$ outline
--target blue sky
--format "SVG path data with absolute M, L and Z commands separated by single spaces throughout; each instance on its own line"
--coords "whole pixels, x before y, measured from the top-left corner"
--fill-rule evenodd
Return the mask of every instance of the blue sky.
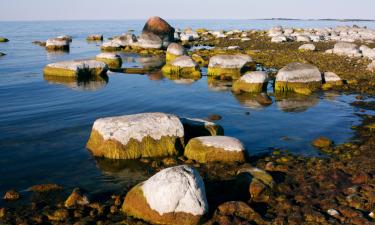
M 157 15 L 167 19 L 253 19 L 277 17 L 306 19 L 309 18 L 315 19 L 320 18 L 348 18 L 375 19 L 375 0 L 263 0 L 185 0 L 183 1 L 175 0 L 72 0 L 0 0 L 0 20 L 79 20 L 144 19 L 153 15 Z

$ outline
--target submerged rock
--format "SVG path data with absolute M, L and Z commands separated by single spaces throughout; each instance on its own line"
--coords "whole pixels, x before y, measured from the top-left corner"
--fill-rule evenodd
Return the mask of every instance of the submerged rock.
M 208 205 L 206 197 L 205 188 L 203 180 L 196 169 L 185 165 L 165 169 L 159 172 L 144 182 L 134 187 L 127 194 L 122 209 L 126 214 L 154 224 L 168 224 L 191 225 L 200 224 L 202 218 L 208 211 Z
M 96 56 L 96 60 L 99 61 L 106 63 L 110 68 L 121 68 L 122 62 L 121 56 L 118 55 L 114 53 L 101 53 Z
M 105 63 L 99 61 L 93 60 L 73 60 L 71 61 L 66 61 L 48 64 L 44 69 L 44 75 L 47 76 L 53 76 L 74 77 L 85 77 L 96 76 L 106 74 L 108 67 Z
M 253 72 L 249 72 L 244 75 L 239 79 L 233 83 L 232 90 L 235 92 L 242 92 L 240 91 L 247 92 L 261 92 L 265 90 L 266 90 L 268 81 L 268 76 L 267 72 L 261 71 L 255 71 Z
M 202 137 L 197 137 L 190 140 L 187 145 L 184 152 L 184 156 L 188 158 L 196 161 L 201 163 L 216 162 L 244 162 L 246 159 L 246 151 L 244 145 L 237 139 L 232 137 L 222 136 L 204 136 Z
M 181 45 L 176 43 L 172 43 L 168 46 L 166 54 L 166 62 L 168 63 L 172 61 L 177 58 L 177 57 L 182 56 L 187 54 L 185 48 Z
M 8 39 L 4 37 L 0 37 L 0 42 L 9 42 L 9 40 Z
M 175 29 L 164 20 L 162 18 L 158 17 L 150 17 L 144 26 L 142 32 L 142 34 L 153 34 L 157 36 L 161 39 L 161 44 L 163 47 L 167 47 L 171 42 L 174 42 L 174 37 Z
M 317 67 L 312 65 L 295 62 L 296 63 L 291 63 L 279 70 L 276 77 L 275 86 L 275 91 L 278 92 L 293 91 L 300 94 L 309 94 L 313 91 L 321 87 L 322 83 L 322 77 L 320 72 Z
M 317 148 L 324 148 L 331 147 L 333 144 L 332 140 L 329 139 L 325 137 L 320 137 L 316 139 L 312 142 L 312 145 Z
M 163 74 L 167 76 L 169 75 L 173 75 L 192 78 L 198 78 L 198 80 L 201 76 L 201 74 L 199 66 L 190 56 L 180 56 L 176 58 L 169 64 L 166 64 L 162 69 Z
M 247 68 L 244 67 L 249 66 L 250 68 L 249 64 L 253 62 L 252 58 L 250 56 L 242 54 L 237 54 L 235 55 L 217 55 L 210 58 L 209 62 L 207 75 L 210 76 L 225 76 L 227 75 L 231 77 L 237 78 L 241 76 L 241 72 Z
M 63 51 L 68 51 L 69 49 L 69 41 L 64 39 L 56 38 L 51 38 L 53 39 L 48 39 L 46 42 L 46 49 L 49 50 L 54 51 L 58 50 Z
M 41 184 L 39 185 L 35 185 L 30 188 L 30 191 L 37 192 L 47 192 L 59 190 L 62 190 L 63 188 L 62 186 L 55 184 Z
M 144 157 L 158 157 L 178 154 L 179 151 L 183 144 L 184 130 L 183 126 L 179 118 L 171 114 L 159 113 L 142 113 L 138 114 L 114 117 L 102 118 L 95 121 L 92 130 L 87 146 L 94 156 L 116 159 L 134 159 Z
M 88 41 L 103 41 L 103 35 L 101 34 L 92 34 L 94 35 L 89 35 L 87 38 Z

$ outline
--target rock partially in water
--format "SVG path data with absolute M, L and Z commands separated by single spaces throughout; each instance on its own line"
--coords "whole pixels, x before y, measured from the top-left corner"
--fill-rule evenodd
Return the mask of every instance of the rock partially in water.
M 159 157 L 178 154 L 182 147 L 184 142 L 184 129 L 182 124 L 178 117 L 170 114 L 160 113 L 140 113 L 142 114 L 127 115 L 123 116 L 102 118 L 95 121 L 92 130 L 87 147 L 95 156 L 116 159 L 133 159 L 145 157 Z
M 12 201 L 20 199 L 21 195 L 15 190 L 10 190 L 6 192 L 3 198 L 3 199 L 8 201 Z
M 53 39 L 48 39 L 46 42 L 46 49 L 52 51 L 69 51 L 70 45 L 69 46 L 69 41 L 64 39 L 56 38 L 51 38 Z
M 44 47 L 46 46 L 46 42 L 44 41 L 34 41 L 31 43 L 39 46 Z
M 176 58 L 169 64 L 166 64 L 162 69 L 163 74 L 167 76 L 172 75 L 181 76 L 185 78 L 195 78 L 199 79 L 201 76 L 201 74 L 199 66 L 190 56 L 183 55 Z
M 88 197 L 81 192 L 83 191 L 78 188 L 75 188 L 70 195 L 66 200 L 64 204 L 65 207 L 68 208 L 73 208 L 80 205 L 87 205 L 90 203 Z
M 99 61 L 106 63 L 110 68 L 121 68 L 122 62 L 122 58 L 118 54 L 112 53 L 101 53 L 96 56 L 96 60 Z
M 211 136 L 224 135 L 224 131 L 223 127 L 215 123 L 206 120 L 194 118 L 180 118 L 181 121 L 184 127 L 185 135 L 185 143 L 189 143 L 187 142 L 192 138 L 203 136 Z
M 88 41 L 103 41 L 103 35 L 101 34 L 92 34 L 94 35 L 90 35 L 86 38 L 87 40 Z
M 232 90 L 235 92 L 251 92 L 259 93 L 266 90 L 268 82 L 268 76 L 267 72 L 263 71 L 256 71 L 252 72 L 249 72 L 244 75 L 239 79 L 233 83 Z
M 161 49 L 163 46 L 163 42 L 161 38 L 159 36 L 152 33 L 142 33 L 139 38 L 137 43 L 136 41 L 135 45 L 137 46 L 144 49 Z
M 108 67 L 105 63 L 95 60 L 74 60 L 70 61 L 66 61 L 48 64 L 44 69 L 44 75 L 47 76 L 76 77 L 77 78 L 82 77 L 86 77 L 97 76 L 102 75 L 107 73 Z
M 5 56 L 7 54 L 0 52 L 0 56 Z
M 226 77 L 226 76 L 234 78 L 239 78 L 244 70 L 249 69 L 249 67 L 253 67 L 252 62 L 253 64 L 253 60 L 250 56 L 242 54 L 230 55 L 223 54 L 225 55 L 217 55 L 210 58 L 209 62 L 207 75 L 210 76 L 222 76 Z
M 362 57 L 362 55 L 357 45 L 353 43 L 341 42 L 337 42 L 339 43 L 336 43 L 333 49 L 333 53 L 335 54 L 342 55 L 350 57 Z
M 8 39 L 4 37 L 0 37 L 0 43 L 3 42 L 4 43 L 5 42 L 9 42 L 9 39 Z
M 63 187 L 59 185 L 55 184 L 41 184 L 39 185 L 35 185 L 30 188 L 30 191 L 37 192 L 47 192 L 61 190 L 63 189 Z
M 124 47 L 129 46 L 136 46 L 137 39 L 135 35 L 133 34 L 125 34 L 125 35 L 113 38 L 113 39 L 103 43 L 101 47 L 101 50 L 104 51 L 119 51 L 123 49 Z
M 340 86 L 344 84 L 343 80 L 335 73 L 331 72 L 325 72 L 323 75 L 323 79 L 324 83 L 322 87 L 325 90 L 330 89 L 332 87 L 336 86 Z
M 200 224 L 202 218 L 208 211 L 208 205 L 206 197 L 204 182 L 197 170 L 188 166 L 184 165 L 165 169 L 159 172 L 144 182 L 134 187 L 127 194 L 122 209 L 126 214 L 154 224 L 168 224 L 191 225 Z
M 299 50 L 304 51 L 315 51 L 316 49 L 315 45 L 313 44 L 304 44 L 300 46 L 299 49 Z
M 301 94 L 309 94 L 313 91 L 321 88 L 322 82 L 322 77 L 319 69 L 315 66 L 309 64 L 305 64 L 297 62 L 293 62 L 295 63 L 291 63 L 279 70 L 276 77 L 275 86 L 275 92 L 285 92 L 290 91 L 295 92 Z
M 246 161 L 246 151 L 244 145 L 237 139 L 232 137 L 222 136 L 205 136 L 203 137 L 197 137 L 190 140 L 187 145 L 184 152 L 184 156 L 188 158 L 196 161 L 201 163 L 218 162 L 230 163 L 235 162 L 242 162 Z
M 161 46 L 165 48 L 172 42 L 174 42 L 174 37 L 175 29 L 169 24 L 166 21 L 159 17 L 150 17 L 146 23 L 143 28 L 141 38 L 143 34 L 151 34 L 155 35 L 159 37 L 161 41 Z M 156 45 L 152 44 L 152 45 L 144 43 L 143 46 L 152 46 L 154 49 Z
M 180 56 L 186 55 L 187 53 L 185 49 L 182 45 L 176 43 L 172 43 L 168 46 L 166 54 L 166 62 L 169 63 L 175 59 Z
M 61 35 L 57 37 L 57 39 L 66 40 L 64 41 L 72 42 L 73 39 L 72 36 L 68 35 Z

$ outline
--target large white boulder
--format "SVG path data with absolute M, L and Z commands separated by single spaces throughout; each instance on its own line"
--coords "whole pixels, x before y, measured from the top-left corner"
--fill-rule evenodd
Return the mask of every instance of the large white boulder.
M 108 69 L 108 66 L 104 63 L 100 61 L 94 60 L 72 60 L 70 61 L 66 61 L 48 64 L 44 69 L 44 75 L 49 76 L 54 76 L 75 77 L 79 77 L 97 75 L 102 75 L 106 73 Z
M 171 224 L 194 225 L 200 223 L 201 217 L 208 212 L 208 205 L 206 197 L 204 182 L 197 170 L 189 166 L 183 165 L 165 169 L 159 172 L 144 182 L 136 186 L 127 193 L 122 209 L 124 213 L 151 223 L 158 224 Z

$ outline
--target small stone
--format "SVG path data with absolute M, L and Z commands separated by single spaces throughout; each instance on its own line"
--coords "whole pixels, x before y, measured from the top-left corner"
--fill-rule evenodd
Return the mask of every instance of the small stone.
M 168 167 L 169 166 L 173 166 L 177 164 L 177 160 L 173 158 L 169 157 L 168 158 L 164 158 L 162 161 L 163 164 Z
M 312 142 L 312 144 L 313 146 L 319 148 L 324 148 L 331 147 L 333 144 L 332 140 L 329 139 L 325 137 L 320 137 L 316 139 Z
M 75 188 L 71 194 L 64 203 L 65 207 L 69 208 L 74 207 L 78 205 L 88 205 L 89 203 L 88 197 L 87 196 L 82 194 L 81 190 L 79 188 Z
M 0 218 L 1 218 L 5 217 L 6 213 L 6 209 L 4 208 L 0 208 Z
M 222 116 L 221 116 L 217 114 L 212 114 L 208 116 L 208 120 L 213 121 L 217 121 L 222 119 Z
M 30 191 L 37 192 L 47 192 L 51 191 L 62 190 L 63 188 L 62 186 L 55 184 L 41 184 L 39 185 L 35 185 L 30 188 Z
M 21 197 L 19 193 L 15 190 L 10 190 L 6 192 L 3 198 L 5 200 L 12 201 L 17 200 Z
M 328 214 L 334 217 L 338 217 L 340 214 L 337 210 L 333 209 L 329 209 L 327 210 L 327 214 Z
M 64 221 L 68 219 L 69 215 L 69 211 L 65 209 L 59 209 L 55 211 L 51 214 L 47 215 L 48 219 L 54 221 Z

